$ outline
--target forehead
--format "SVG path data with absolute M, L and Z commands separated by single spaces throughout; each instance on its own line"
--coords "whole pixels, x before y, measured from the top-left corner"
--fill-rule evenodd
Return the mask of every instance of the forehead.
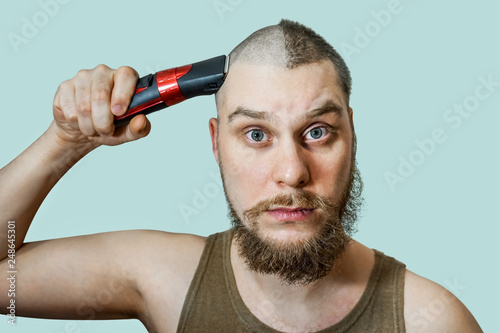
M 327 61 L 304 65 L 291 69 L 269 65 L 261 65 L 239 62 L 231 66 L 225 82 L 220 91 L 222 97 L 218 105 L 219 116 L 223 119 L 236 109 L 242 108 L 273 113 L 277 116 L 284 116 L 299 115 L 313 109 L 318 108 L 330 101 L 340 106 L 344 110 L 348 109 L 341 90 L 333 64 Z

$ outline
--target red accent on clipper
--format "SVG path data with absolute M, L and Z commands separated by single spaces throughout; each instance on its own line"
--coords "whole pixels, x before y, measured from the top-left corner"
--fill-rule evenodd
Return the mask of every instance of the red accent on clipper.
M 115 126 L 121 126 L 129 122 L 132 117 L 138 114 L 148 114 L 176 104 L 193 97 L 203 95 L 210 95 L 216 92 L 223 83 L 227 70 L 227 65 L 226 56 L 220 56 L 192 64 L 165 70 L 139 78 L 137 82 L 135 93 L 130 103 L 129 108 L 126 113 L 120 116 L 115 116 Z
M 137 94 L 142 91 L 148 88 L 149 87 L 139 87 L 141 88 L 136 88 L 135 93 L 136 94 Z
M 192 69 L 192 65 L 188 65 L 179 67 L 162 71 L 156 73 L 156 79 L 159 93 L 163 101 L 167 106 L 171 106 L 178 103 L 183 101 L 186 99 L 183 95 L 179 87 L 177 80 L 183 76 Z

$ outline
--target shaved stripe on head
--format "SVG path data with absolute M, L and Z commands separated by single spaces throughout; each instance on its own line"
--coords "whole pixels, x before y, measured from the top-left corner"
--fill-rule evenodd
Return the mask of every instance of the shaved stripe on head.
M 351 91 L 352 81 L 350 72 L 345 62 L 336 50 L 321 36 L 311 29 L 297 22 L 283 19 L 276 25 L 269 26 L 256 31 L 244 40 L 231 51 L 230 56 L 230 65 L 240 62 L 261 65 L 276 66 L 292 69 L 299 66 L 318 62 L 328 60 L 332 62 L 335 68 L 337 76 L 337 81 L 343 92 L 348 107 Z M 223 87 L 220 92 L 216 94 L 216 100 L 219 106 L 224 94 Z

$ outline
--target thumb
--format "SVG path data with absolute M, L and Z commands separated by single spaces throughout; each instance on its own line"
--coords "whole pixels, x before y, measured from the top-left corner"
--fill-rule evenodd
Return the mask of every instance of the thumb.
M 133 141 L 142 138 L 146 136 L 150 133 L 151 128 L 151 124 L 149 120 L 148 120 L 146 116 L 141 114 L 135 117 L 131 120 L 127 126 L 127 129 L 125 135 L 125 141 Z

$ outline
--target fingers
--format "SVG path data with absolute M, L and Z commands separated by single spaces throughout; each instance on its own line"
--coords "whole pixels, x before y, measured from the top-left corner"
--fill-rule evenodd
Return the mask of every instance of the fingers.
M 95 134 L 95 132 L 92 121 L 92 117 L 91 113 L 92 109 L 91 100 L 91 86 L 92 72 L 88 70 L 83 70 L 78 72 L 74 79 L 74 100 L 77 119 L 77 127 L 83 135 L 90 136 Z
M 59 88 L 54 99 L 54 117 L 58 126 L 73 137 L 80 140 L 97 141 L 110 143 L 130 141 L 148 135 L 150 128 L 150 124 L 146 117 L 140 117 L 115 133 L 114 116 L 125 113 L 135 91 L 138 75 L 136 71 L 129 67 L 121 67 L 115 70 L 102 64 L 91 70 L 80 70 L 73 79 L 63 82 Z M 113 136 L 113 139 L 105 140 L 106 136 Z
M 75 91 L 73 83 L 68 80 L 61 83 L 57 91 L 54 99 L 53 108 L 54 118 L 59 124 L 63 123 L 76 130 L 78 129 L 78 116 L 76 108 L 75 95 Z
M 131 99 L 135 92 L 135 89 L 138 77 L 138 73 L 131 67 L 124 66 L 119 68 L 118 68 L 114 74 L 114 79 L 115 85 L 111 97 L 111 109 L 113 114 L 118 116 L 124 114 L 126 111 Z
M 94 69 L 90 92 L 91 113 L 90 114 L 89 125 L 93 131 L 100 135 L 108 135 L 112 134 L 114 129 L 113 124 L 113 116 L 110 109 L 111 94 L 114 85 L 113 78 L 113 70 L 104 65 L 99 65 Z M 87 135 L 92 135 L 95 133 L 89 134 L 83 132 L 84 128 L 81 128 L 83 133 Z

